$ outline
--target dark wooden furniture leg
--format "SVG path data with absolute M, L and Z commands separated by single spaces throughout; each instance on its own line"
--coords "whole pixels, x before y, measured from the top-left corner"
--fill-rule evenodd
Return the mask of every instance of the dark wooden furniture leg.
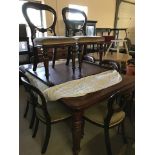
M 76 51 L 76 47 L 73 47 L 69 49 L 72 51 L 72 63 L 73 75 L 75 72 L 75 57 Z
M 103 51 L 104 49 L 102 44 L 100 44 L 99 47 L 99 65 L 101 66 L 102 65 L 102 61 Z
M 29 108 L 29 101 L 27 101 L 26 109 L 25 110 L 24 114 L 24 118 L 26 118 Z
M 42 148 L 42 149 L 41 153 L 45 153 L 46 152 L 49 141 L 50 137 L 51 129 L 51 124 L 46 124 L 46 133 L 44 141 Z
M 74 111 L 73 116 L 72 129 L 73 143 L 73 155 L 78 155 L 78 154 L 80 150 L 80 145 L 81 135 L 82 135 L 81 133 L 82 129 L 81 131 L 82 127 L 82 120 L 83 112 L 79 111 Z
M 29 127 L 31 130 L 32 128 L 33 127 L 36 115 L 35 110 L 35 106 L 31 105 L 34 106 L 32 108 L 32 112 L 31 121 Z
M 83 46 L 81 45 L 79 45 L 78 54 L 78 58 L 79 68 L 79 72 L 81 76 L 82 61 L 83 53 L 83 48 L 82 50 Z
M 34 56 L 33 65 L 33 71 L 36 71 L 37 67 L 38 59 L 38 52 L 37 47 L 33 47 Z
M 53 50 L 53 56 L 52 60 L 53 60 L 52 64 L 52 68 L 56 67 L 55 66 L 55 62 L 56 58 L 57 50 L 55 47 Z
M 35 127 L 32 135 L 33 139 L 36 135 L 38 130 L 39 122 L 38 118 L 36 118 Z
M 127 140 L 125 134 L 124 122 L 124 120 L 121 124 L 122 135 L 123 141 L 126 145 L 127 144 Z
M 44 54 L 43 52 L 43 58 L 45 70 L 45 75 L 47 79 L 49 76 L 49 61 L 48 52 L 47 48 L 43 48 L 44 52 L 43 50 Z
M 69 63 L 71 55 L 71 47 L 68 47 L 67 59 L 66 64 L 67 65 L 69 65 Z
M 107 155 L 112 155 L 111 146 L 109 135 L 109 127 L 107 125 L 104 129 L 105 137 L 105 143 L 106 147 Z

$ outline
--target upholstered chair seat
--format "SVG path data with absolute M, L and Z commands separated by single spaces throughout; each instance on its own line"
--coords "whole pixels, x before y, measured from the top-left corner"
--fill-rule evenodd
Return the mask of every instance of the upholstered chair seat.
M 107 101 L 94 105 L 96 106 L 93 106 L 85 111 L 84 116 L 86 118 L 93 122 L 94 122 L 102 126 L 104 126 L 104 120 L 107 114 L 107 109 L 106 105 L 108 104 L 104 103 Z M 115 126 L 115 125 L 120 123 L 121 122 L 122 122 L 125 117 L 125 112 L 123 111 L 118 111 L 120 112 L 116 112 L 112 115 L 109 125 L 109 127 Z
M 76 42 L 77 41 L 73 38 L 66 37 L 62 36 L 50 36 L 46 37 L 42 37 L 36 38 L 33 40 L 36 47 L 36 45 L 44 45 L 48 46 L 49 44 L 49 46 L 54 45 L 52 46 L 56 45 L 54 46 L 58 45 L 62 45 L 65 44 L 66 46 L 66 44 L 70 45 L 71 44 L 75 44 Z
M 83 127 L 81 128 L 83 129 L 82 133 L 84 134 L 84 120 L 86 120 L 93 124 L 103 128 L 104 129 L 106 150 L 107 151 L 107 155 L 113 155 L 112 152 L 110 139 L 109 132 L 110 128 L 117 127 L 115 126 L 121 127 L 122 137 L 125 144 L 127 141 L 125 135 L 124 125 L 125 115 L 124 108 L 126 104 L 127 103 L 125 94 L 119 90 L 115 92 L 110 96 L 110 97 L 105 100 L 101 101 L 103 102 L 98 103 L 92 107 L 88 108 L 84 113 Z
M 47 107 L 49 114 L 51 118 L 51 123 L 57 122 L 57 121 L 69 118 L 71 115 L 68 109 L 62 104 L 56 101 L 52 101 L 54 102 L 47 102 Z M 38 118 L 44 122 L 46 121 L 45 115 L 44 115 L 42 110 L 38 105 L 36 108 L 36 114 Z
M 76 41 L 77 39 L 78 44 L 93 44 L 100 43 L 104 43 L 104 37 L 96 36 L 74 36 L 73 39 L 74 37 Z
M 31 84 L 23 78 L 21 78 L 21 81 L 23 85 L 28 91 L 29 95 L 30 94 L 32 102 L 34 108 L 35 120 L 35 125 L 32 137 L 35 137 L 37 133 L 38 129 L 39 121 L 40 121 L 46 126 L 46 130 L 44 139 L 42 147 L 41 153 L 45 153 L 46 152 L 49 141 L 50 136 L 51 132 L 51 125 L 52 127 L 54 123 L 59 123 L 57 122 L 63 121 L 71 117 L 72 115 L 69 111 L 69 110 L 64 107 L 64 105 L 59 102 L 47 102 L 46 99 L 43 94 L 42 91 L 37 88 L 38 86 L 37 87 Z

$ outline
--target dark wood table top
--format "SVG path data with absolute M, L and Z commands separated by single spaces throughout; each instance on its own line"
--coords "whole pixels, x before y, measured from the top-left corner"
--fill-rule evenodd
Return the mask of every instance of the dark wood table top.
M 82 69 L 81 74 L 80 76 L 78 67 L 76 67 L 74 76 L 73 74 L 72 67 L 72 63 L 69 64 L 69 66 L 66 66 L 65 62 L 58 64 L 56 64 L 54 70 L 50 64 L 49 67 L 49 75 L 50 73 L 48 80 L 45 75 L 45 70 L 43 66 L 41 67 L 38 66 L 37 70 L 35 71 L 33 71 L 33 65 L 28 65 L 20 66 L 30 73 L 35 77 L 42 81 L 42 82 L 48 86 L 58 85 L 59 84 L 69 81 L 78 79 L 84 77 L 99 73 L 106 71 L 108 69 L 102 68 L 104 67 L 99 67 L 99 65 L 97 65 L 85 62 L 82 63 Z M 77 63 L 76 66 L 78 66 Z
M 67 106 L 74 110 L 79 110 L 84 109 L 101 101 L 102 101 L 111 95 L 116 91 L 121 89 L 121 90 L 125 92 L 134 90 L 135 84 L 135 77 L 133 76 L 123 76 L 123 80 L 119 83 L 115 85 L 109 87 L 92 93 L 90 93 L 84 96 L 76 97 L 65 98 L 61 99 Z
M 81 110 L 89 107 L 105 99 L 111 95 L 116 91 L 120 89 L 123 91 L 129 91 L 134 90 L 135 84 L 135 77 L 133 76 L 122 76 L 122 78 L 123 80 L 119 83 L 115 85 L 109 87 L 96 92 L 90 93 L 84 96 L 76 97 L 72 97 L 60 99 L 60 101 L 64 102 L 64 104 L 73 110 Z M 50 86 L 56 85 L 69 81 L 81 78 L 80 76 L 79 78 L 79 72 L 78 68 L 76 69 L 75 74 L 74 76 L 73 76 L 71 64 L 68 66 L 65 65 L 65 63 L 60 63 L 62 64 L 56 64 L 54 70 L 51 65 L 49 68 L 49 72 L 50 74 L 49 79 L 46 79 L 45 73 L 44 71 L 44 67 L 38 67 L 36 72 L 33 71 L 32 66 L 33 65 L 25 65 L 21 67 L 23 67 L 30 73 L 37 78 L 47 85 Z M 103 72 L 107 70 L 97 65 L 84 62 L 83 61 L 82 73 L 82 77 L 84 77 L 95 74 Z

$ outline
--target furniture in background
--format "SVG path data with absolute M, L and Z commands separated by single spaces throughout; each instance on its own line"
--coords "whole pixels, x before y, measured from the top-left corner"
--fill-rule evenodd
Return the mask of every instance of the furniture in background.
M 117 55 L 120 51 L 120 50 L 125 49 L 127 54 L 129 54 L 128 47 L 127 46 L 127 42 L 126 44 L 127 40 L 121 39 L 114 39 L 116 40 L 111 40 L 111 42 L 106 52 L 106 54 L 111 50 L 116 50 L 117 51 Z M 120 46 L 121 43 L 124 44 L 125 48 L 122 48 L 122 46 Z M 113 47 L 113 45 L 114 45 L 114 46 Z
M 27 35 L 26 24 L 19 24 L 19 65 L 26 64 L 30 63 L 30 59 L 31 55 L 29 43 L 29 37 Z
M 45 123 L 46 129 L 45 137 L 44 139 L 41 151 L 41 153 L 45 153 L 46 152 L 50 137 L 51 131 L 51 126 L 53 126 L 53 124 L 63 121 L 70 118 L 71 116 L 70 112 L 68 110 L 64 105 L 60 103 L 55 101 L 55 102 L 50 103 L 46 102 L 46 100 L 44 96 L 40 90 L 34 86 L 29 83 L 29 82 L 22 78 L 22 83 L 26 89 L 27 89 L 29 94 L 31 98 L 31 101 L 33 105 L 35 114 L 35 121 L 36 119 L 34 130 L 32 137 L 35 137 L 37 133 L 39 122 L 40 120 L 44 125 Z
M 106 100 L 99 103 L 94 106 L 91 107 L 84 111 L 84 119 L 88 121 L 93 124 L 98 126 L 104 128 L 105 138 L 105 143 L 106 147 L 107 155 L 112 155 L 111 143 L 110 140 L 109 133 L 109 129 L 116 127 L 121 125 L 123 140 L 125 144 L 127 141 L 125 135 L 124 129 L 124 125 L 125 113 L 123 109 L 125 107 L 126 103 L 125 96 L 124 98 L 123 93 L 119 92 L 121 91 L 119 90 L 115 92 L 107 99 Z
M 117 51 L 117 52 L 126 50 L 126 53 L 129 53 L 126 39 L 124 38 L 127 38 L 127 28 L 96 28 L 96 34 L 101 36 L 105 36 L 105 37 L 109 36 L 111 37 L 109 41 L 109 38 L 106 39 L 108 39 L 108 43 L 106 40 L 106 50 L 107 52 L 111 51 L 112 54 L 112 51 Z M 122 40 L 122 37 L 120 40 L 119 36 L 120 32 L 121 31 L 125 32 L 125 36 Z

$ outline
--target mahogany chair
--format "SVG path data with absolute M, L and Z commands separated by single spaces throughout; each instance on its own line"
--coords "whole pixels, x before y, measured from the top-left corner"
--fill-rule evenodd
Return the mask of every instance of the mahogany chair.
M 82 35 L 86 35 L 86 29 L 87 17 L 85 13 L 85 12 L 80 10 L 67 7 L 66 7 L 62 9 L 62 12 L 63 20 L 65 24 L 66 32 L 66 36 L 74 36 L 79 32 L 81 32 Z M 70 14 L 78 14 L 84 19 L 80 20 L 71 20 L 68 18 Z
M 45 153 L 46 152 L 50 137 L 51 130 L 51 126 L 54 124 L 59 122 L 70 118 L 71 116 L 71 115 L 67 108 L 60 103 L 56 101 L 50 102 L 46 102 L 46 100 L 44 96 L 40 90 L 34 86 L 33 86 L 28 82 L 26 80 L 22 79 L 22 82 L 26 89 L 27 88 L 29 91 L 29 93 L 33 100 L 34 108 L 35 106 L 36 119 L 34 131 L 32 137 L 35 137 L 37 133 L 39 122 L 40 120 L 46 127 L 46 131 L 44 140 L 42 148 L 41 153 Z M 34 97 L 37 95 L 38 98 Z
M 86 35 L 86 31 L 87 17 L 85 13 L 85 12 L 80 10 L 67 7 L 66 7 L 62 9 L 62 14 L 63 20 L 65 24 L 66 34 L 67 37 L 78 35 L 82 35 L 84 36 Z M 70 14 L 78 14 L 84 19 L 82 20 L 71 20 L 68 18 Z M 67 60 L 66 65 L 70 64 L 69 63 L 69 61 L 71 56 L 70 47 L 68 50 Z
M 32 105 L 32 114 L 30 123 L 29 127 L 31 130 L 34 124 L 35 118 L 36 115 L 35 114 L 35 108 L 33 103 L 32 102 L 33 100 L 31 96 L 29 95 L 27 97 L 27 103 L 26 108 L 24 114 L 24 118 L 26 118 L 29 110 L 30 105 Z M 24 71 L 19 70 L 19 78 L 20 84 L 23 84 L 22 80 L 23 82 L 23 79 L 28 82 L 30 83 L 30 82 L 29 78 L 25 75 L 26 74 L 22 72 Z M 27 87 L 24 87 L 27 94 L 29 94 L 29 90 Z M 35 95 L 34 97 L 36 97 Z
M 125 97 L 119 90 L 112 95 L 105 101 L 95 105 L 86 110 L 84 114 L 84 119 L 100 127 L 104 128 L 105 138 L 105 143 L 106 147 L 107 155 L 112 155 L 111 145 L 109 135 L 109 129 L 121 125 L 122 133 L 123 137 L 123 141 L 126 143 L 127 142 L 126 139 L 124 131 L 124 124 L 125 114 L 124 110 L 123 110 L 126 104 Z
M 56 12 L 53 8 L 47 5 L 39 3 L 32 2 L 28 2 L 23 4 L 22 9 L 23 15 L 29 26 L 31 31 L 31 41 L 32 41 L 34 57 L 33 61 L 34 67 L 33 65 L 33 70 L 36 71 L 37 65 L 38 62 L 41 61 L 46 58 L 48 54 L 46 53 L 45 55 L 42 51 L 42 47 L 37 45 L 36 44 L 34 40 L 37 38 L 37 34 L 38 32 L 42 33 L 42 36 L 45 36 L 45 33 L 49 32 L 54 36 L 56 36 L 55 28 L 56 24 L 57 17 Z M 29 9 L 32 9 L 36 11 L 40 11 L 40 14 L 43 10 L 44 11 L 48 12 L 53 20 L 50 20 L 50 26 L 45 28 L 43 25 L 40 27 L 33 22 L 29 13 Z M 53 66 L 54 68 L 56 53 L 56 52 L 53 48 L 53 57 L 52 55 L 53 62 Z M 40 19 L 40 21 L 43 21 L 43 19 Z

